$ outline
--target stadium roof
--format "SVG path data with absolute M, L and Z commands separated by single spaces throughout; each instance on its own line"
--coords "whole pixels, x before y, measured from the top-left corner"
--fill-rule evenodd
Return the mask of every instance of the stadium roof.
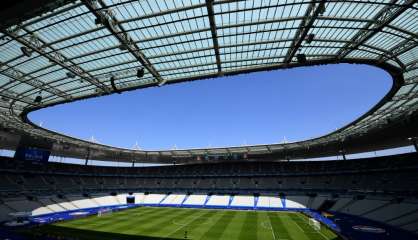
M 53 155 L 110 160 L 153 162 L 171 162 L 174 156 L 181 162 L 198 161 L 203 155 L 224 155 L 243 154 L 247 157 L 298 158 L 334 155 L 341 151 L 349 153 L 399 146 L 408 144 L 407 137 L 416 137 L 417 129 L 415 118 L 418 104 L 418 1 L 398 0 L 366 1 L 360 0 L 342 1 L 272 0 L 268 1 L 196 0 L 159 1 L 155 0 L 84 0 L 80 1 L 56 0 L 27 0 L 0 11 L 1 20 L 0 29 L 0 116 L 3 129 L 8 131 L 2 145 L 9 148 L 19 140 L 12 136 L 25 134 L 54 141 Z M 26 119 L 29 112 L 42 108 L 83 99 L 143 88 L 188 81 L 259 71 L 341 62 L 369 64 L 385 69 L 393 78 L 392 90 L 366 114 L 347 126 L 323 137 L 295 143 L 221 148 L 154 151 L 145 151 L 121 149 L 80 140 L 41 128 Z

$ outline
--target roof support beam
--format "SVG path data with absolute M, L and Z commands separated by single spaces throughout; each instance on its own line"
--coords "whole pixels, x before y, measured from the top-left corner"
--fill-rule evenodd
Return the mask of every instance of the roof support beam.
M 411 77 L 407 79 L 405 79 L 405 85 L 414 84 L 418 84 L 418 76 L 413 76 L 415 77 Z
M 410 62 L 407 64 L 406 65 L 406 72 L 412 71 L 413 70 L 418 69 L 418 58 L 417 60 Z
M 305 16 L 302 20 L 290 47 L 286 55 L 284 62 L 285 64 L 289 64 L 302 44 L 311 27 L 312 27 L 314 22 L 320 13 L 323 8 L 324 8 L 325 0 L 321 0 L 317 6 L 315 1 L 314 1 L 309 5 L 306 11 Z
M 33 87 L 43 91 L 49 92 L 53 94 L 63 98 L 66 100 L 71 100 L 71 96 L 66 93 L 47 84 L 35 78 L 31 77 L 24 73 L 19 70 L 7 65 L 1 65 L 0 64 L 0 69 L 4 66 L 8 69 L 2 72 L 1 73 L 1 74 L 21 83 L 27 84 L 32 86 Z M 0 87 L 4 89 L 5 86 L 4 85 Z
M 206 0 L 206 6 L 208 14 L 208 18 L 209 20 L 212 38 L 213 43 L 213 47 L 215 52 L 216 62 L 219 76 L 220 75 L 222 75 L 222 70 L 220 56 L 218 39 L 216 27 L 215 17 L 213 6 L 213 0 Z
M 399 59 L 397 57 L 402 54 L 418 46 L 418 38 L 413 37 L 411 36 L 410 38 L 406 39 L 395 46 L 388 51 L 390 53 L 389 57 L 388 55 L 383 55 L 379 58 L 378 62 L 383 62 L 394 59 L 395 60 Z M 403 67 L 404 68 L 406 66 L 401 65 L 401 67 Z
M 0 28 L 4 29 L 27 20 L 43 14 L 46 12 L 51 11 L 51 9 L 58 9 L 66 4 L 72 3 L 76 0 L 59 0 L 61 1 L 53 0 L 23 0 L 19 1 L 15 1 L 2 3 L 2 8 L 0 11 Z
M 35 105 L 32 98 L 19 96 L 19 94 L 13 91 L 4 89 L 6 90 L 0 90 L 0 96 L 1 96 L 7 99 L 12 99 L 12 100 L 25 103 L 29 105 Z M 3 101 L 5 100 L 3 99 L 2 99 Z
M 224 75 L 233 75 L 241 73 L 248 73 L 254 71 L 267 71 L 286 68 L 281 64 L 268 64 L 262 67 L 255 67 L 251 65 L 246 65 L 246 69 L 237 70 L 233 70 L 223 71 Z M 127 68 L 120 71 L 114 71 L 110 73 L 105 73 L 105 74 L 110 74 L 118 79 L 118 80 L 130 77 L 136 72 L 131 69 L 133 68 Z M 189 79 L 191 80 L 213 78 L 217 76 L 217 73 L 212 73 L 214 74 L 194 75 Z M 84 86 L 72 89 L 69 92 L 72 94 L 77 94 L 82 93 L 83 89 L 91 89 Z M 331 59 L 332 55 L 313 55 L 322 59 L 330 59 L 327 61 L 319 61 L 322 63 L 331 63 Z M 185 79 L 181 77 L 182 78 L 171 78 L 169 83 L 180 82 L 185 81 Z M 264 58 L 259 58 L 249 59 L 245 61 L 266 60 L 271 58 L 263 57 Z M 192 67 L 198 67 L 207 66 L 207 64 L 199 64 L 188 67 L 194 68 Z M 195 73 L 195 71 L 190 70 L 188 71 L 184 70 L 183 73 L 188 74 Z M 239 63 L 243 61 L 236 60 L 234 61 L 228 61 L 228 63 Z M 168 68 L 170 69 L 164 69 L 164 71 L 177 70 L 180 68 Z M 164 74 L 164 76 L 174 76 L 177 74 Z M 144 84 L 143 87 L 150 87 L 150 84 Z M 49 102 L 55 100 L 55 98 L 51 99 L 48 98 Z M 187 69 L 187 66 L 180 69 Z M 130 87 L 123 89 L 126 90 L 130 89 Z M 127 82 L 123 82 L 123 84 L 127 84 Z M 312 61 L 313 64 L 317 61 Z M 210 64 L 217 64 L 214 62 Z M 96 76 L 100 79 L 102 77 Z M 215 70 L 215 68 L 212 69 Z
M 391 22 L 399 16 L 414 4 L 417 0 L 402 0 L 402 4 L 396 4 L 399 0 L 392 0 L 390 4 L 385 6 L 381 11 L 379 11 L 373 19 L 375 21 L 370 22 L 366 25 L 365 29 L 358 31 L 358 33 L 354 35 L 350 44 L 346 44 L 337 54 L 337 59 L 339 60 L 344 58 L 348 55 L 354 50 L 356 49 L 365 42 L 381 31 L 384 27 L 388 26 Z
M 112 12 L 111 10 L 107 8 L 103 1 L 99 0 L 83 0 L 83 2 L 86 6 L 101 22 L 113 35 L 120 43 L 123 47 L 127 49 L 147 70 L 157 81 L 158 86 L 164 85 L 165 81 L 151 63 L 142 52 L 139 48 L 133 41 L 126 31 Z
M 252 45 L 265 44 L 281 42 L 289 42 L 294 40 L 290 38 L 288 39 L 283 39 L 264 41 L 257 41 L 245 43 L 225 45 L 219 46 L 219 48 L 225 48 L 241 46 L 248 46 Z M 154 59 L 163 57 L 179 55 L 201 51 L 210 50 L 214 47 L 204 47 L 206 48 L 192 49 L 187 51 L 167 53 L 168 54 L 155 55 L 147 59 Z M 117 48 L 119 46 L 113 46 L 111 47 L 102 49 L 97 51 L 86 53 L 82 55 L 71 58 L 71 60 L 77 59 L 112 50 Z M 334 42 L 345 43 L 349 42 L 345 40 L 321 39 L 315 39 L 315 42 L 329 42 L 336 43 Z M 375 46 L 367 45 L 363 45 L 366 47 L 381 52 L 385 54 L 390 54 L 386 50 L 379 48 Z M 116 65 L 125 64 L 135 62 L 136 60 L 115 64 Z M 97 59 L 87 60 L 89 61 L 79 62 L 81 64 L 94 61 Z M 40 71 L 47 67 L 35 70 L 33 73 Z M 243 35 L 246 33 L 233 34 L 235 35 Z M 160 45 L 163 46 L 171 46 L 171 42 L 170 45 Z M 106 68 L 109 66 L 105 66 L 100 69 Z M 134 41 L 134 43 L 138 43 L 140 41 Z M 184 42 L 179 42 L 178 44 L 186 43 Z M 90 71 L 95 71 L 98 69 L 93 69 Z M 102 59 L 107 57 L 97 58 Z M 123 55 L 123 52 L 119 53 Z M 189 40 L 185 42 L 190 42 Z M 230 35 L 225 35 L 228 36 Z M 112 55 L 115 56 L 117 55 Z M 156 64 L 158 63 L 153 63 Z
M 63 55 L 57 51 L 50 53 L 46 50 L 45 46 L 45 42 L 38 37 L 34 34 L 26 35 L 23 37 L 19 37 L 19 32 L 23 30 L 30 32 L 25 29 L 18 26 L 15 28 L 9 28 L 3 32 L 14 40 L 36 52 L 49 60 L 49 61 L 57 64 L 83 79 L 84 79 L 99 88 L 108 93 L 112 92 L 106 85 L 100 82 L 80 67 L 69 60 Z M 50 47 L 46 47 L 52 50 L 55 50 Z
M 277 19 L 261 20 L 255 23 L 249 22 L 244 22 L 235 24 L 227 25 L 221 25 L 217 26 L 217 29 L 226 28 L 230 28 L 242 26 L 247 26 L 257 24 L 264 24 L 282 22 L 290 21 L 295 20 L 300 20 L 304 17 L 296 16 L 294 17 L 285 17 L 281 19 Z M 182 32 L 174 33 L 166 35 L 161 36 L 157 36 L 146 39 L 142 39 L 141 41 L 149 41 L 162 39 L 200 32 L 210 31 L 210 27 L 208 28 L 201 28 L 197 30 Z M 66 37 L 48 43 L 48 45 L 54 45 L 80 36 L 89 34 L 103 29 L 103 26 L 98 26 L 97 28 L 91 29 L 70 35 Z M 339 18 L 327 16 L 318 16 L 317 19 L 335 21 L 343 21 L 366 22 L 372 21 L 367 19 L 345 18 Z M 119 23 L 123 24 L 126 23 L 131 23 L 129 22 L 144 20 L 144 18 L 130 18 L 132 19 L 121 20 Z M 94 41 L 112 35 L 110 34 L 106 34 L 96 38 L 92 38 L 85 41 L 85 42 Z M 412 35 L 413 33 L 391 26 L 391 28 L 409 35 Z M 139 27 L 135 27 L 128 30 L 127 32 L 135 31 L 140 29 Z M 156 25 L 151 25 L 148 27 L 156 27 L 162 24 Z M 73 46 L 69 45 L 65 47 Z

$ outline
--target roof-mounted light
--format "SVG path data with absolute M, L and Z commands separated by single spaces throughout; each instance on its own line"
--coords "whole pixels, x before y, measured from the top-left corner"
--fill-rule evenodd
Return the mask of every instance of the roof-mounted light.
M 121 91 L 118 89 L 117 88 L 115 83 L 115 79 L 116 80 L 114 76 L 111 76 L 110 80 L 111 84 L 111 86 L 114 91 L 115 92 L 119 94 L 121 94 Z
M 296 58 L 297 56 L 297 61 L 302 64 L 306 63 L 307 59 L 306 60 L 306 55 L 304 54 L 297 54 Z
M 98 25 L 102 24 L 102 22 L 101 18 L 95 18 L 95 24 Z
M 66 75 L 68 78 L 75 78 L 76 77 L 74 73 L 70 72 L 67 72 Z
M 319 15 L 323 15 L 325 12 L 326 11 L 325 2 L 320 2 L 318 7 L 319 9 Z
M 32 52 L 29 48 L 25 47 L 21 47 L 20 49 L 25 56 L 30 57 L 31 57 L 32 53 Z
M 34 103 L 39 104 L 41 103 L 43 98 L 41 97 L 43 96 L 40 95 L 36 96 L 36 97 L 34 101 Z
M 142 78 L 144 75 L 144 68 L 139 68 L 137 71 L 137 76 L 138 78 Z
M 308 44 L 312 43 L 313 40 L 315 36 L 315 34 L 308 34 L 306 38 L 306 43 Z

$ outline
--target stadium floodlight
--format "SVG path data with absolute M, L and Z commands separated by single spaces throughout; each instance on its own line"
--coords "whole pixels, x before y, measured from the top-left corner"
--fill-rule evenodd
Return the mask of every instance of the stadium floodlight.
M 70 72 L 67 72 L 66 75 L 68 78 L 75 78 L 76 77 L 74 73 Z
M 102 24 L 102 22 L 101 18 L 95 18 L 95 24 L 98 25 Z
M 32 53 L 32 52 L 29 48 L 25 47 L 21 47 L 20 49 L 25 56 L 30 57 L 31 57 Z
M 297 61 L 302 64 L 306 63 L 307 59 L 306 61 L 306 55 L 304 54 L 297 54 L 296 58 L 297 56 Z
M 306 43 L 308 44 L 312 43 L 313 40 L 315 36 L 315 34 L 308 34 L 306 38 Z
M 415 137 L 409 137 L 408 140 L 412 143 L 414 147 L 416 152 L 418 152 L 418 147 L 417 138 Z
M 318 7 L 319 9 L 319 15 L 323 15 L 324 14 L 326 10 L 325 6 L 325 2 L 321 1 L 323 2 L 320 2 Z
M 144 68 L 139 68 L 137 71 L 137 76 L 138 78 L 142 78 L 144 75 Z
M 119 94 L 121 94 L 121 91 L 118 89 L 117 88 L 115 83 L 115 79 L 116 80 L 114 76 L 111 76 L 110 80 L 111 86 L 114 91 L 115 92 Z
M 346 155 L 345 150 L 341 149 L 343 150 L 339 150 L 339 152 L 342 156 L 343 158 L 343 160 L 347 160 L 346 157 Z
M 36 96 L 36 97 L 34 101 L 35 103 L 40 104 L 42 101 L 42 97 L 43 96 L 40 95 Z

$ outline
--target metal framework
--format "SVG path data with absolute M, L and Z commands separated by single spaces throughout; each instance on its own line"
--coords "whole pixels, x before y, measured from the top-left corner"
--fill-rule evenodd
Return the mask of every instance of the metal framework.
M 47 138 L 54 142 L 53 155 L 83 157 L 88 153 L 90 159 L 118 159 L 129 162 L 169 162 L 175 159 L 188 158 L 188 162 L 204 160 L 207 155 L 239 155 L 262 156 L 278 154 L 283 159 L 297 156 L 296 152 L 322 151 L 324 155 L 339 154 L 342 142 L 388 130 L 390 124 L 404 121 L 417 112 L 418 100 L 418 2 L 413 0 L 346 1 L 330 0 L 273 0 L 269 1 L 195 0 L 173 1 L 143 0 L 78 0 L 72 1 L 38 0 L 49 9 L 38 8 L 26 14 L 29 18 L 20 22 L 7 16 L 0 27 L 0 126 L 5 129 L 37 137 Z M 390 73 L 394 79 L 393 87 L 386 97 L 367 113 L 352 123 L 328 135 L 302 142 L 226 148 L 152 151 L 121 149 L 73 138 L 35 126 L 27 118 L 27 113 L 41 108 L 82 99 L 166 84 L 259 71 L 279 69 L 308 65 L 339 63 L 343 62 L 371 64 L 382 68 Z M 397 146 L 400 140 L 395 138 L 384 146 Z M 141 68 L 145 69 L 143 77 L 138 78 L 137 72 Z M 302 62 L 296 58 L 297 54 L 303 54 L 306 60 Z M 41 101 L 35 102 L 37 96 L 42 96 Z M 344 151 L 349 152 L 350 148 L 346 145 Z

